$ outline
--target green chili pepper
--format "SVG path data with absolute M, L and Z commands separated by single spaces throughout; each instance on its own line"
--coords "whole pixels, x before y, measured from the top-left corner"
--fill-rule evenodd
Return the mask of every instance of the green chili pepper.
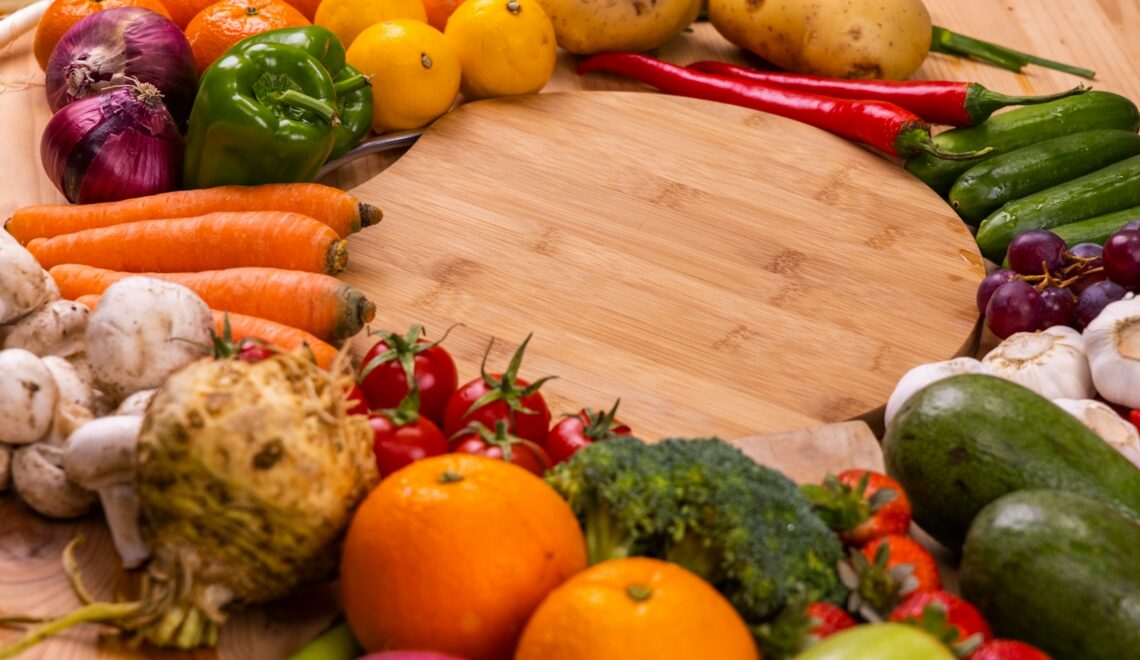
M 251 185 L 266 183 L 311 181 L 332 151 L 340 122 L 336 110 L 336 92 L 332 78 L 321 62 L 305 51 L 295 47 L 276 43 L 258 43 L 224 55 L 203 74 L 189 121 L 183 179 L 186 188 L 199 188 L 230 184 Z
M 339 38 L 331 31 L 322 26 L 309 26 L 278 29 L 247 37 L 231 48 L 228 52 L 235 52 L 256 43 L 278 43 L 300 48 L 319 60 L 330 74 L 336 84 L 337 108 L 341 123 L 337 131 L 335 144 L 329 159 L 338 158 L 360 142 L 372 127 L 372 95 L 370 83 L 358 70 L 345 62 L 345 49 Z

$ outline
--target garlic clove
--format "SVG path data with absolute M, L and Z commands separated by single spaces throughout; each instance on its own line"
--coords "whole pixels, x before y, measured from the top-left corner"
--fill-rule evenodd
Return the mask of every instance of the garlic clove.
M 1053 403 L 1078 419 L 1136 466 L 1140 469 L 1140 433 L 1134 425 L 1120 416 L 1109 406 L 1096 400 L 1054 399 Z
M 1089 399 L 1096 395 L 1082 337 L 1077 331 L 1066 326 L 1055 326 L 1042 331 L 1017 333 L 1006 339 L 983 358 L 982 362 L 990 368 L 995 375 L 1019 384 L 1047 398 Z
M 1113 403 L 1135 409 L 1140 407 L 1140 298 L 1132 298 L 1111 303 L 1085 328 L 1083 339 L 1093 381 L 1097 390 L 1103 398 Z
M 922 365 L 911 369 L 899 380 L 886 405 L 884 416 L 885 423 L 888 427 L 905 402 L 916 392 L 933 383 L 955 375 L 968 374 L 992 374 L 989 368 L 974 358 L 966 357 L 958 357 L 950 360 Z

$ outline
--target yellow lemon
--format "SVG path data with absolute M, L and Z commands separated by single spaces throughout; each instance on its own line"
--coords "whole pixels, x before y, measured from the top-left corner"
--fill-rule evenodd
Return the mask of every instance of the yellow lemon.
M 349 47 L 362 31 L 379 22 L 397 19 L 411 19 L 423 22 L 428 21 L 423 0 L 322 0 L 317 9 L 313 23 L 326 27 L 339 37 L 345 47 Z
M 373 128 L 379 133 L 417 128 L 425 125 L 449 110 L 457 95 L 460 83 L 461 71 L 459 58 L 442 33 L 425 23 L 407 19 L 398 19 L 375 24 L 362 32 L 347 50 L 346 61 L 371 77 L 373 97 Z
M 455 10 L 447 21 L 445 35 L 457 51 L 462 67 L 462 91 L 468 99 L 539 92 L 552 77 L 556 60 L 557 46 L 552 22 L 536 0 L 467 0 Z

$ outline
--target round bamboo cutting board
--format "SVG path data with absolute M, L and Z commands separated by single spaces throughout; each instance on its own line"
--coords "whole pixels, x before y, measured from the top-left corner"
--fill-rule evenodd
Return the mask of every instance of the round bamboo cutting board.
M 493 370 L 504 367 L 511 351 L 532 331 L 522 377 L 560 376 L 543 388 L 566 404 L 607 406 L 620 396 L 622 415 L 643 437 L 716 434 L 725 437 L 795 428 L 856 417 L 883 405 L 899 376 L 916 364 L 951 357 L 966 347 L 975 325 L 974 293 L 984 271 L 971 235 L 943 201 L 894 163 L 804 124 L 735 107 L 681 98 L 633 93 L 576 92 L 487 101 L 462 106 L 435 124 L 398 163 L 352 192 L 386 210 L 384 223 L 349 240 L 350 265 L 343 277 L 377 301 L 379 325 L 398 330 L 419 321 L 436 337 L 454 323 L 466 325 L 447 340 L 460 364 L 477 365 L 490 337 L 499 339 L 488 363 Z

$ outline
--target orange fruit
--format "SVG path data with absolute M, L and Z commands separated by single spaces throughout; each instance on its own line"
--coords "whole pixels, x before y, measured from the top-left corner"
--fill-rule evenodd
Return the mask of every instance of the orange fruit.
M 192 19 L 203 9 L 217 1 L 218 0 L 161 0 L 166 5 L 171 17 L 179 27 L 184 30 Z
M 200 11 L 188 24 L 185 31 L 192 50 L 199 75 L 229 48 L 246 37 L 276 29 L 310 25 L 309 21 L 296 9 L 282 0 L 221 0 Z
M 35 57 L 41 68 L 45 69 L 53 49 L 68 29 L 81 19 L 89 15 L 105 9 L 121 7 L 141 7 L 149 9 L 169 18 L 171 14 L 160 0 L 55 0 L 47 8 L 38 25 L 34 39 L 33 50 Z
M 464 0 L 423 0 L 424 5 L 427 17 L 427 22 L 441 32 L 445 30 L 449 18 L 454 11 L 462 4 Z
M 298 10 L 310 21 L 314 20 L 316 12 L 321 0 L 287 0 L 288 3 Z
M 575 575 L 549 594 L 532 616 L 524 631 L 514 656 L 515 660 L 592 660 L 606 658 L 620 658 L 624 660 L 657 660 L 663 658 L 704 658 L 720 660 L 758 660 L 759 654 L 754 639 L 742 618 L 725 598 L 701 578 L 678 565 L 654 559 L 638 557 L 605 561 Z
M 342 556 L 340 580 L 345 615 L 357 639 L 370 652 L 394 649 L 419 649 L 449 653 L 473 660 L 509 658 L 528 618 L 547 593 L 586 566 L 585 541 L 574 515 L 564 500 L 538 477 L 513 464 L 474 455 L 448 454 L 416 462 L 388 476 L 366 499 L 351 521 Z

